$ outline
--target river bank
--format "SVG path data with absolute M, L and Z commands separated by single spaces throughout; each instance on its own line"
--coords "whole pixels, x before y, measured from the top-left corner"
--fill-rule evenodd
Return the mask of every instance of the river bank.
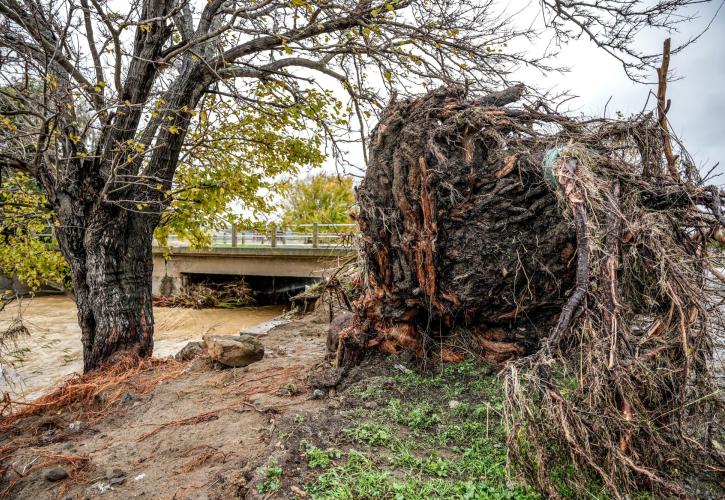
M 260 336 L 265 348 L 265 358 L 244 368 L 219 369 L 204 356 L 188 362 L 152 361 L 126 379 L 114 372 L 102 372 L 78 380 L 75 386 L 109 385 L 102 394 L 87 397 L 57 409 L 50 409 L 9 424 L 0 419 L 0 498 L 163 498 L 239 498 L 245 492 L 250 465 L 267 458 L 277 439 L 276 422 L 286 415 L 319 412 L 326 401 L 313 398 L 308 376 L 315 366 L 325 362 L 326 314 L 316 314 L 277 326 Z M 59 468 L 63 470 L 54 476 L 47 471 Z
M 129 366 L 130 376 L 118 376 L 125 368 L 90 374 L 54 391 L 63 398 L 57 407 L 58 398 L 21 419 L 0 420 L 0 498 L 113 499 L 145 498 L 198 500 L 311 498 L 322 500 L 362 498 L 419 500 L 438 499 L 503 498 L 529 500 L 545 498 L 507 466 L 507 434 L 502 407 L 503 389 L 495 368 L 477 360 L 438 365 L 403 357 L 372 354 L 340 381 L 325 358 L 329 312 L 324 307 L 310 315 L 288 321 L 258 336 L 266 349 L 264 359 L 243 368 L 221 369 L 203 355 L 187 362 L 146 360 L 139 369 Z M 579 498 L 567 461 L 551 467 L 559 497 Z M 692 496 L 707 499 L 722 498 L 722 486 L 692 478 Z M 593 481 L 585 496 L 600 499 L 608 495 Z M 645 489 L 640 498 L 654 498 Z
M 81 333 L 77 321 L 77 310 L 74 302 L 66 296 L 41 296 L 15 301 L 0 312 L 0 332 L 20 316 L 29 332 L 28 336 L 20 338 L 15 346 L 11 346 L 9 358 L 13 366 L 2 366 L 5 377 L 0 377 L 0 393 L 9 392 L 14 399 L 31 400 L 36 398 L 46 389 L 56 384 L 69 375 L 82 371 L 82 358 Z M 237 334 L 240 330 L 250 328 L 279 316 L 285 310 L 281 305 L 232 309 L 194 309 L 155 307 L 154 356 L 163 357 L 174 355 L 188 342 L 200 340 L 204 334 Z

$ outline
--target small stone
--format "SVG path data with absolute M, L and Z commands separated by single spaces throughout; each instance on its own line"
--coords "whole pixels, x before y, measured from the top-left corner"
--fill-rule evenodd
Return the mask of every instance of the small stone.
M 121 485 L 126 482 L 126 477 L 116 477 L 109 480 L 109 485 L 112 486 L 117 486 Z
M 68 473 L 61 467 L 55 467 L 49 468 L 44 470 L 42 475 L 44 479 L 51 482 L 55 482 L 60 481 L 68 477 Z
M 139 396 L 133 393 L 129 392 L 125 392 L 122 396 L 119 401 L 119 405 L 123 407 L 128 407 L 141 400 Z
M 448 405 L 450 409 L 454 409 L 458 407 L 461 403 L 459 401 L 455 400 L 450 400 L 452 401 L 449 401 Z
M 257 339 L 249 335 L 233 336 L 216 336 L 208 335 L 204 337 L 204 343 L 211 359 L 225 366 L 234 367 L 243 367 L 260 360 L 265 356 L 264 346 Z
M 321 389 L 314 389 L 312 394 L 312 398 L 315 399 L 321 399 L 323 398 L 325 394 L 324 393 Z
M 364 406 L 366 409 L 373 410 L 377 408 L 378 407 L 378 403 L 374 401 L 369 401 L 364 404 Z
M 106 474 L 106 479 L 111 480 L 113 479 L 124 478 L 127 476 L 127 473 L 121 469 L 117 468 L 112 468 L 114 469 L 109 469 Z
M 175 354 L 174 358 L 178 361 L 188 361 L 193 359 L 202 354 L 204 351 L 202 343 L 194 341 L 188 343 L 179 351 Z

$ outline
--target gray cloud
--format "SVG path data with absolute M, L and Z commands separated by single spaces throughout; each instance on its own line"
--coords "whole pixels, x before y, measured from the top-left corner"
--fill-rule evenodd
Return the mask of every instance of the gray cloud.
M 672 102 L 668 116 L 673 130 L 683 142 L 701 170 L 707 170 L 720 161 L 717 171 L 725 174 L 725 51 L 722 46 L 725 41 L 725 12 L 720 12 L 708 31 L 694 44 L 672 57 L 670 68 L 676 79 L 668 85 L 668 97 Z M 610 117 L 616 110 L 626 114 L 635 113 L 642 109 L 650 91 L 656 91 L 656 87 L 633 83 L 627 79 L 618 63 L 588 42 L 578 42 L 564 49 L 560 59 L 561 63 L 572 68 L 568 74 L 549 76 L 546 80 L 561 88 L 568 88 L 579 97 L 570 104 L 571 111 L 578 111 L 588 115 L 601 115 L 611 96 L 606 112 Z M 702 30 L 712 18 L 719 4 L 709 4 L 700 14 L 700 18 L 692 24 L 683 27 L 681 33 L 672 33 L 673 45 L 681 43 Z M 667 34 L 659 32 L 643 37 L 642 44 L 650 48 L 662 43 Z M 725 175 L 714 182 L 725 185 Z M 653 103 L 650 97 L 650 108 Z
M 724 174 L 713 182 L 725 186 L 725 46 L 725 9 L 723 9 L 705 34 L 694 44 L 672 58 L 670 69 L 679 79 L 670 83 L 668 93 L 672 103 L 668 116 L 673 130 L 683 142 L 701 170 L 707 171 L 716 163 L 720 162 L 717 172 Z M 579 97 L 568 103 L 568 112 L 600 117 L 606 109 L 607 116 L 613 116 L 617 110 L 627 115 L 641 111 L 647 101 L 649 93 L 657 90 L 655 85 L 637 84 L 629 80 L 618 62 L 588 41 L 580 40 L 561 48 L 557 63 L 570 69 L 568 73 L 543 75 L 539 72 L 524 68 L 514 74 L 513 78 L 542 89 L 567 90 Z M 681 31 L 671 34 L 674 46 L 703 31 L 712 18 L 720 3 L 704 4 L 695 22 L 681 26 Z M 651 32 L 642 36 L 639 45 L 642 51 L 657 51 L 668 34 L 661 32 Z M 357 144 L 348 146 L 347 159 L 354 164 L 363 166 L 361 145 Z M 329 158 L 323 170 L 335 171 L 334 162 Z M 653 109 L 653 102 L 650 96 L 649 107 Z M 546 44 L 545 36 L 539 44 Z M 531 15 L 539 16 L 535 9 Z M 535 3 L 530 8 L 539 8 Z

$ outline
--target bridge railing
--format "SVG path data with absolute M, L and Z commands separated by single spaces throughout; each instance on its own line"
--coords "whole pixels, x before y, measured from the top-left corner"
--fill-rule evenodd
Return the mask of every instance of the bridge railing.
M 273 225 L 266 231 L 238 230 L 232 226 L 226 229 L 212 232 L 211 248 L 261 247 L 296 247 L 319 248 L 353 248 L 358 234 L 356 224 L 316 224 L 302 224 L 294 226 L 294 230 L 290 228 L 279 228 Z M 189 243 L 176 237 L 173 233 L 168 239 L 168 247 L 188 247 Z

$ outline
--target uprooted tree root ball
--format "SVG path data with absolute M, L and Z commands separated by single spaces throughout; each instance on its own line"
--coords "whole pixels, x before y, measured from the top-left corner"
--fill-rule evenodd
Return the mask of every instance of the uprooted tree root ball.
M 723 402 L 712 381 L 713 342 L 721 337 L 723 283 L 711 260 L 723 221 L 720 209 L 723 192 L 705 185 L 684 148 L 677 160 L 663 150 L 670 140 L 652 113 L 625 120 L 575 120 L 549 111 L 545 106 L 505 107 L 521 98 L 523 87 L 514 88 L 473 100 L 461 88 L 443 88 L 418 98 L 390 104 L 371 137 L 369 170 L 357 193 L 360 207 L 362 286 L 355 325 L 342 333 L 337 363 L 350 367 L 371 347 L 393 353 L 408 349 L 420 356 L 454 361 L 473 351 L 506 366 L 506 416 L 510 429 L 510 457 L 542 491 L 557 496 L 552 469 L 562 463 L 574 468 L 572 491 L 580 495 L 594 479 L 618 498 L 645 488 L 677 495 L 685 494 L 676 470 L 716 471 L 723 463 L 709 443 Z

